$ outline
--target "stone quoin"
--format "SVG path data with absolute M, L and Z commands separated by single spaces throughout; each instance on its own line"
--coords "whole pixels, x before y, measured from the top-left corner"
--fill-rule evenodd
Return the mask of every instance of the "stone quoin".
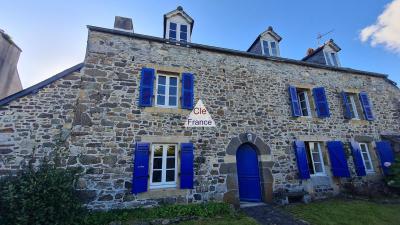
M 164 34 L 162 38 L 138 34 L 130 18 L 117 17 L 115 29 L 88 26 L 88 38 L 84 62 L 20 92 L 0 100 L 0 175 L 14 174 L 30 161 L 37 165 L 45 158 L 58 159 L 61 167 L 82 167 L 83 173 L 77 184 L 78 192 L 89 208 L 103 210 L 147 206 L 169 203 L 195 203 L 209 201 L 224 201 L 238 206 L 243 201 L 288 203 L 297 197 L 305 201 L 337 195 L 350 185 L 362 189 L 368 184 L 381 182 L 393 157 L 398 145 L 385 141 L 384 137 L 398 137 L 400 132 L 400 90 L 386 75 L 343 67 L 339 57 L 340 48 L 332 39 L 317 48 L 309 50 L 307 56 L 300 60 L 284 58 L 280 53 L 282 37 L 271 27 L 259 35 L 247 51 L 242 51 L 191 43 L 194 21 L 182 8 L 178 8 L 164 15 Z M 209 127 L 186 127 L 185 123 L 192 112 L 198 116 L 208 113 L 215 126 Z M 201 99 L 208 108 L 194 109 L 197 101 Z

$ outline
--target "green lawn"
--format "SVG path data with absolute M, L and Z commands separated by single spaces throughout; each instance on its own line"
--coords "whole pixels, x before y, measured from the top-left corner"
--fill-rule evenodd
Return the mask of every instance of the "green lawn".
M 251 218 L 241 214 L 241 215 L 232 216 L 228 216 L 209 218 L 201 219 L 199 220 L 187 221 L 179 223 L 179 225 L 229 225 L 258 225 L 258 224 L 255 220 Z
M 382 204 L 365 201 L 347 200 L 341 200 L 336 199 L 332 200 L 329 200 L 307 204 L 290 205 L 283 208 L 293 214 L 297 218 L 302 219 L 307 221 L 314 225 L 338 225 L 336 224 L 345 225 L 400 225 L 400 204 Z

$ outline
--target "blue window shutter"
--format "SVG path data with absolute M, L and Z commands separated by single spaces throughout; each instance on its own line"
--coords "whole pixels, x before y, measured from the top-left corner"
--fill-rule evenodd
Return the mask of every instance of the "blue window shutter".
M 305 147 L 305 143 L 302 141 L 295 141 L 294 144 L 296 159 L 298 167 L 300 180 L 301 179 L 308 179 L 310 178 L 310 174 L 308 166 L 306 151 Z
M 366 121 L 367 120 L 374 120 L 373 113 L 372 114 L 372 109 L 368 96 L 366 92 L 361 92 L 360 94 L 359 92 L 359 97 L 364 113 Z
M 314 88 L 313 91 L 314 100 L 318 117 L 323 118 L 329 117 L 330 116 L 329 107 L 326 96 L 324 87 L 317 87 L 319 88 Z
M 180 160 L 181 160 L 180 179 L 180 188 L 183 189 L 193 189 L 194 170 L 193 168 L 194 154 L 194 150 L 193 143 L 181 143 Z
M 139 102 L 139 106 L 146 107 L 150 107 L 152 106 L 153 96 L 154 91 L 153 90 L 154 88 L 155 70 L 151 68 L 142 68 L 141 74 L 140 85 Z
M 298 99 L 296 87 L 292 86 L 289 86 L 289 93 L 291 102 L 292 116 L 297 117 L 301 116 L 301 113 L 299 99 Z
M 352 104 L 348 101 L 348 97 L 346 92 L 341 92 L 341 94 L 343 101 L 344 113 L 344 117 L 347 119 L 352 119 L 351 108 L 350 109 L 351 105 Z
M 334 176 L 339 177 L 350 177 L 350 174 L 345 154 L 344 149 L 342 142 L 338 141 L 329 141 L 328 143 L 327 141 L 327 146 L 330 159 L 332 172 Z
M 135 146 L 134 159 L 134 167 L 132 185 L 132 193 L 135 194 L 148 191 L 147 190 L 149 173 L 149 157 L 150 143 L 137 142 Z
M 388 175 L 389 171 L 389 168 L 384 165 L 386 161 L 392 164 L 394 163 L 394 155 L 391 147 L 390 142 L 386 141 L 379 141 L 381 142 L 376 142 L 376 147 L 381 163 L 381 165 L 384 175 Z
M 182 76 L 182 83 L 181 102 L 181 108 L 186 109 L 193 109 L 194 105 L 194 75 L 190 73 L 183 73 Z
M 361 154 L 361 151 L 358 143 L 353 141 L 351 143 L 351 147 L 352 151 L 353 159 L 355 167 L 356 173 L 359 176 L 365 176 L 366 174 L 365 168 Z

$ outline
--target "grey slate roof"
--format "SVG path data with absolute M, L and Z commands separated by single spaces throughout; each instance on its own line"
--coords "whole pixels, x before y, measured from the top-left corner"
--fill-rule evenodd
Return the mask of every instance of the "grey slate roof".
M 312 67 L 317 68 L 321 68 L 334 71 L 353 73 L 361 75 L 371 76 L 375 77 L 379 77 L 387 79 L 388 75 L 380 73 L 359 70 L 350 68 L 342 67 L 337 67 L 319 64 L 286 58 L 270 56 L 265 56 L 249 52 L 218 47 L 211 46 L 200 44 L 192 43 L 188 43 L 183 46 L 181 45 L 176 45 L 177 47 L 188 48 L 193 48 L 200 49 L 234 55 L 252 58 L 262 59 L 293 64 Z M 163 38 L 146 35 L 136 33 L 132 33 L 123 31 L 106 28 L 99 27 L 88 25 L 88 30 L 118 35 L 120 35 L 129 37 L 162 43 L 167 43 L 175 45 L 175 44 L 169 42 L 169 40 Z M 390 83 L 395 84 L 395 82 L 389 81 Z
M 82 68 L 84 64 L 80 63 L 57 74 L 37 84 L 6 97 L 2 99 L 0 99 L 0 106 L 1 106 L 5 105 L 14 100 L 18 98 L 20 98 L 30 94 L 34 94 L 38 92 L 39 90 L 61 78 L 62 78 L 74 72 L 78 71 Z

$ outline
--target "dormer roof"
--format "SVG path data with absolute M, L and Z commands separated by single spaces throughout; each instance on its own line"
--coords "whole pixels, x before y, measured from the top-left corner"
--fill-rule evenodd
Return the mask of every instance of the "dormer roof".
M 341 48 L 335 43 L 333 39 L 330 39 L 322 45 L 315 49 L 309 49 L 308 54 L 307 56 L 303 57 L 302 61 L 305 61 L 313 56 L 325 48 L 325 46 L 329 46 L 331 48 L 336 52 L 342 51 L 341 50 Z
M 255 44 L 259 41 L 260 41 L 261 38 L 268 34 L 269 35 L 270 35 L 278 42 L 280 42 L 282 39 L 282 37 L 275 32 L 272 27 L 273 26 L 269 26 L 266 30 L 259 35 L 258 36 L 252 44 L 248 49 L 247 51 L 249 52 Z
M 167 20 L 172 17 L 178 15 L 182 16 L 190 25 L 190 34 L 191 34 L 193 29 L 194 23 L 194 19 L 192 18 L 184 11 L 182 6 L 178 6 L 177 9 L 176 9 L 165 14 L 164 15 L 164 34 L 164 38 L 166 38 L 166 30 Z

